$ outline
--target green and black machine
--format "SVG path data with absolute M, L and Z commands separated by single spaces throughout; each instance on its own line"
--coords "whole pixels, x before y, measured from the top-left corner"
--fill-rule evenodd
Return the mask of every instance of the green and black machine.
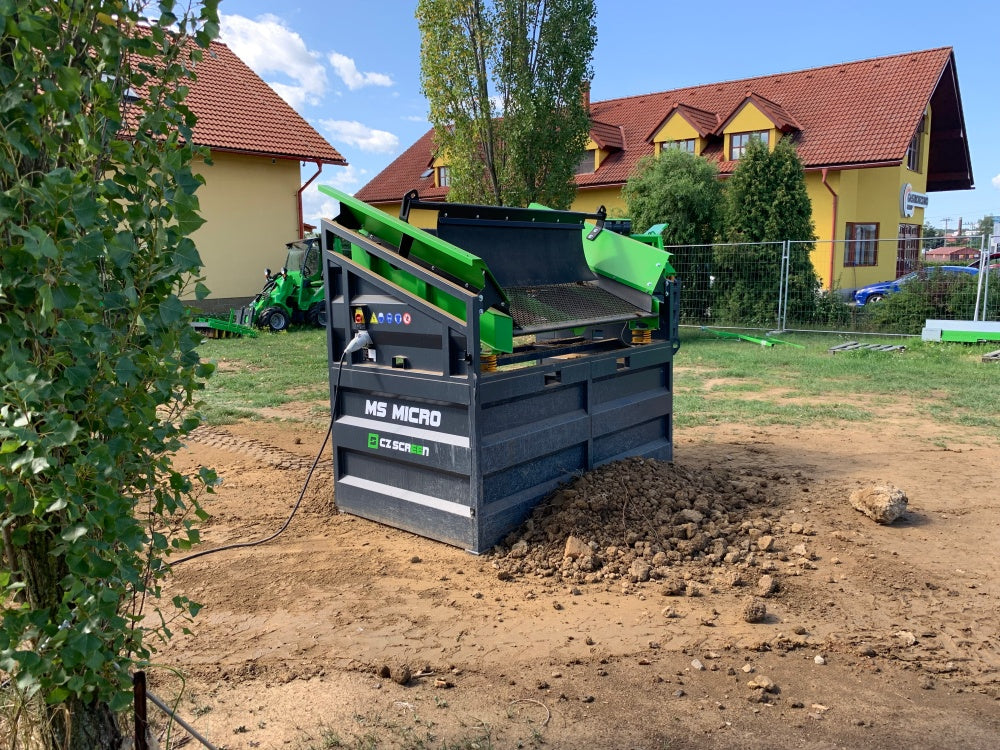
M 636 455 L 672 459 L 672 359 L 678 348 L 679 287 L 667 251 L 604 229 L 604 208 L 594 213 L 428 202 L 409 192 L 398 219 L 330 187 L 319 189 L 339 201 L 339 215 L 321 223 L 322 261 L 329 317 L 328 334 L 336 505 L 341 510 L 482 553 L 515 529 L 543 497 L 574 475 L 612 461 Z M 436 228 L 424 231 L 408 222 L 411 212 L 417 210 L 437 214 Z
M 307 238 L 286 244 L 288 251 L 285 263 L 278 273 L 272 273 L 270 268 L 265 270 L 265 283 L 260 293 L 241 311 L 238 322 L 247 326 L 251 325 L 277 332 L 287 329 L 291 324 L 305 324 L 324 328 L 327 323 L 327 307 L 324 303 L 324 292 L 319 238 Z

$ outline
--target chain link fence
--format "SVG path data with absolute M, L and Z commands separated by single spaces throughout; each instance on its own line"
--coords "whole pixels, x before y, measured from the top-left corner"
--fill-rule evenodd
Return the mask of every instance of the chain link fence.
M 728 243 L 666 247 L 682 284 L 680 324 L 691 326 L 777 330 L 918 335 L 927 319 L 1000 321 L 1000 255 L 995 254 L 985 263 L 989 237 L 966 237 L 959 243 L 938 238 L 901 237 L 886 240 L 802 242 Z M 884 278 L 873 269 L 886 252 L 896 257 L 895 276 Z M 833 289 L 821 289 L 817 266 L 823 264 L 834 277 Z M 991 270 L 980 274 L 980 265 Z

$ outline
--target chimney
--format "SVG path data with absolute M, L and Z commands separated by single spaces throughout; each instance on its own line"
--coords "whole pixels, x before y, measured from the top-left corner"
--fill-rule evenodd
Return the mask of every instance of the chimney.
M 590 109 L 590 81 L 584 81 L 582 88 L 582 102 L 584 107 L 589 115 Z

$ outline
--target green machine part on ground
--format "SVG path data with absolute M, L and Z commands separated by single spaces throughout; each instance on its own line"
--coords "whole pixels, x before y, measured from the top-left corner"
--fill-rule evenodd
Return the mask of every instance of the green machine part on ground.
M 293 324 L 306 324 L 318 327 L 326 327 L 327 316 L 318 238 L 307 238 L 287 244 L 288 252 L 284 267 L 275 275 L 267 268 L 265 285 L 244 311 L 241 320 L 248 321 L 260 328 L 281 332 Z
M 467 214 L 482 207 L 420 201 L 414 192 L 404 198 L 401 218 L 391 216 L 349 195 L 327 186 L 319 186 L 319 190 L 340 203 L 339 223 L 467 289 L 478 292 L 483 303 L 479 324 L 482 346 L 497 352 L 510 353 L 514 351 L 514 336 L 536 332 L 516 323 L 512 313 L 524 300 L 513 299 L 510 285 L 503 285 L 497 280 L 516 274 L 516 247 L 494 248 L 489 262 L 463 247 L 461 240 L 447 241 L 441 217 L 454 212 L 456 225 L 476 223 L 480 219 Z M 539 223 L 583 221 L 578 217 L 588 217 L 578 237 L 586 270 L 618 296 L 638 300 L 646 315 L 633 315 L 627 324 L 630 329 L 657 330 L 660 326 L 660 307 L 666 284 L 673 280 L 674 272 L 660 238 L 642 235 L 630 237 L 603 230 L 604 213 L 586 214 L 556 211 L 534 204 L 525 209 L 508 209 L 511 214 L 521 212 L 521 224 Z M 354 261 L 438 308 L 461 319 L 465 317 L 465 302 L 359 248 L 350 250 Z M 439 226 L 437 232 L 420 229 L 404 220 L 410 209 L 438 210 Z M 549 327 L 572 331 L 574 320 L 563 325 Z M 505 209 L 497 207 L 489 210 L 502 213 Z M 462 236 L 462 227 L 451 230 Z

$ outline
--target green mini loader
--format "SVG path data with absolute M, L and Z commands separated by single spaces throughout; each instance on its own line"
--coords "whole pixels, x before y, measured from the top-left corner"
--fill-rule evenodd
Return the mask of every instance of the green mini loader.
M 242 312 L 240 322 L 277 332 L 287 329 L 292 324 L 306 324 L 317 327 L 325 327 L 327 323 L 327 312 L 320 259 L 320 246 L 318 238 L 308 238 L 287 243 L 288 253 L 285 264 L 278 273 L 273 274 L 269 268 L 265 270 L 266 281 L 263 288 Z

